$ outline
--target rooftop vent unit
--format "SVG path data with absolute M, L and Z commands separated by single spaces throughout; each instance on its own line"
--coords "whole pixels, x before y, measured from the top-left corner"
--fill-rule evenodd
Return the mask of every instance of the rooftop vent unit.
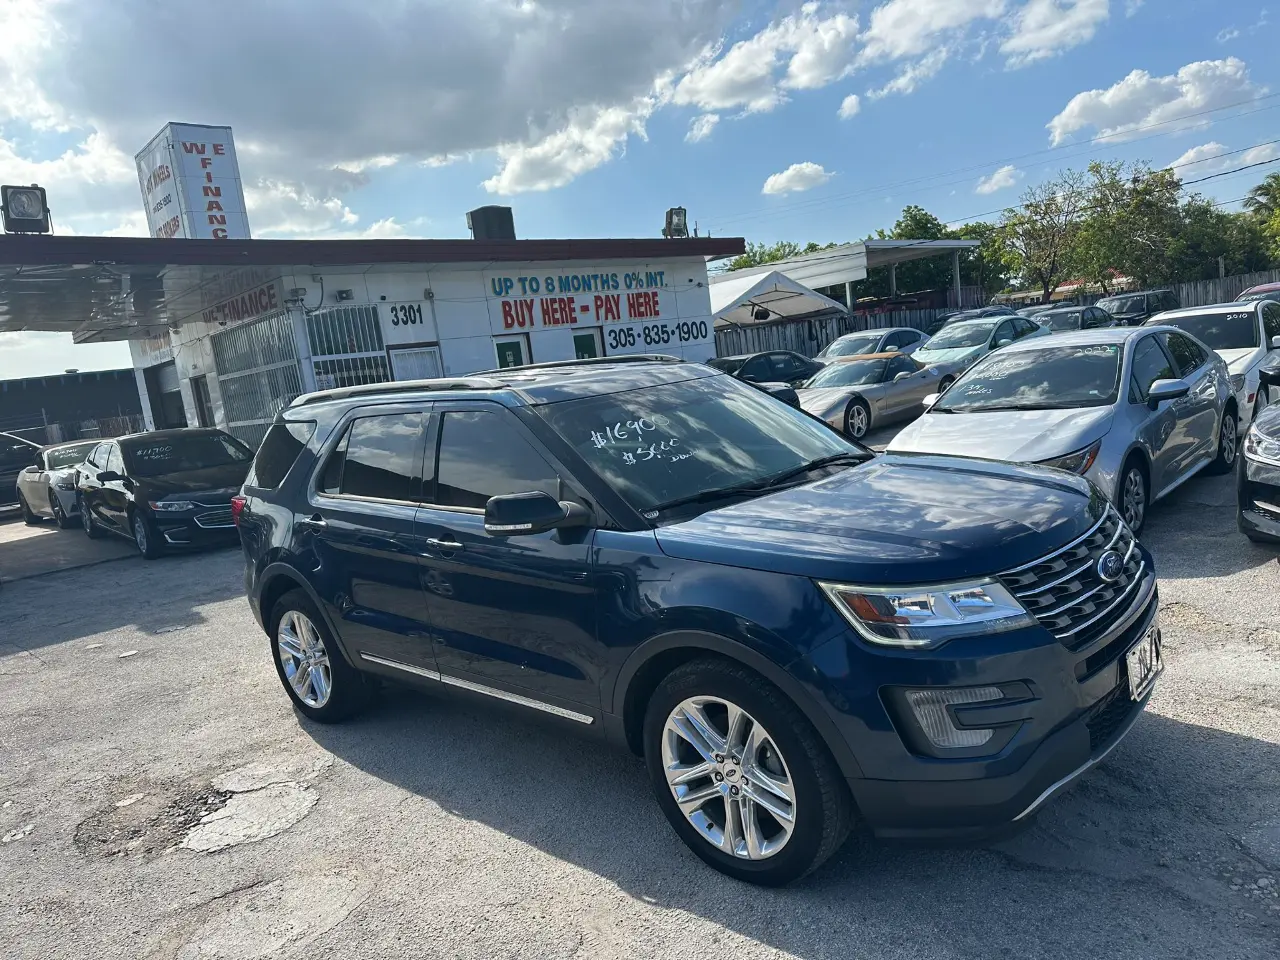
M 472 210 L 466 214 L 467 224 L 474 240 L 516 240 L 512 207 L 489 205 Z

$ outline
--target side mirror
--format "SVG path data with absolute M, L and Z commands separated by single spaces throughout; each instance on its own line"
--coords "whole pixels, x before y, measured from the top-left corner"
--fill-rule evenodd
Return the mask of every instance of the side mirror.
M 1264 367 L 1259 370 L 1259 379 L 1261 384 L 1271 387 L 1280 386 L 1280 367 L 1271 366 L 1273 367 Z
M 1280 335 L 1272 338 L 1270 345 L 1270 349 L 1280 349 Z
M 914 374 L 908 371 L 901 371 L 895 376 L 894 381 L 896 382 L 901 381 L 910 377 Z
M 999 349 L 1012 344 L 1012 340 L 1007 338 L 1003 338 L 995 342 L 995 348 Z
M 1190 393 L 1190 388 L 1186 381 L 1181 379 L 1165 379 L 1155 381 L 1150 388 L 1148 394 L 1148 406 L 1153 410 L 1157 408 L 1162 401 L 1175 400 L 1186 396 Z
M 926 411 L 936 404 L 941 397 L 941 393 L 933 393 L 928 395 L 924 399 L 923 404 Z
M 561 528 L 587 526 L 590 522 L 590 513 L 581 505 L 568 502 L 560 502 L 545 492 L 530 492 L 526 493 L 492 497 L 486 503 L 484 525 L 486 533 L 496 536 L 534 535 Z
M 117 472 L 113 471 L 104 471 L 98 473 L 96 478 L 99 483 L 104 483 L 121 481 L 125 478 Z

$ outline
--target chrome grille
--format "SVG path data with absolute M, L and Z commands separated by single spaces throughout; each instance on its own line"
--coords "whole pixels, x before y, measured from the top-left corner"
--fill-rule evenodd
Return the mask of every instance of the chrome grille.
M 200 514 L 195 517 L 195 521 L 198 526 L 208 529 L 214 529 L 234 526 L 234 520 L 230 509 Z
M 1125 612 L 1125 604 L 1145 574 L 1145 563 L 1135 537 L 1114 509 L 1109 506 L 1102 519 L 1085 535 L 1067 546 L 1037 561 L 999 575 L 1002 581 L 1025 607 L 1062 643 L 1073 650 L 1086 646 Z M 1110 551 L 1115 551 L 1122 559 L 1121 573 L 1115 581 L 1107 581 L 1099 574 L 1099 559 Z

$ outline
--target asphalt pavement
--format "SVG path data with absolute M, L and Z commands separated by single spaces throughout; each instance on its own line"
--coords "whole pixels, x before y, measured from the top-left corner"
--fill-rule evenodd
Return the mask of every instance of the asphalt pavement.
M 5 960 L 80 958 L 650 957 L 943 958 L 1277 958 L 1280 945 L 1280 552 L 1251 545 L 1235 531 L 1230 478 L 1197 479 L 1153 511 L 1144 540 L 1155 552 L 1161 581 L 1167 669 L 1146 715 L 1110 757 L 1013 839 L 976 846 L 905 846 L 855 838 L 823 869 L 790 889 L 762 890 L 720 877 L 686 850 L 657 811 L 641 763 L 546 720 L 484 702 L 392 689 L 366 717 L 336 728 L 310 724 L 291 711 L 242 594 L 240 554 L 233 550 L 145 562 L 137 559 L 6 583 L 0 591 L 0 943 Z

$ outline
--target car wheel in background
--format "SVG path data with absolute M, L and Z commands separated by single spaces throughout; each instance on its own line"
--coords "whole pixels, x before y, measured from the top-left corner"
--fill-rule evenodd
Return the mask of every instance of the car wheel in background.
M 954 384 L 956 377 L 949 375 L 942 379 L 939 385 L 939 393 L 944 393 Z
M 1144 466 L 1138 458 L 1132 457 L 1125 463 L 1120 482 L 1120 493 L 1118 505 L 1121 514 L 1129 528 L 1135 535 L 1141 532 L 1144 525 L 1149 501 L 1149 484 Z
M 331 636 L 319 612 L 306 593 L 299 589 L 285 594 L 275 605 L 267 622 L 272 645 L 272 655 L 278 675 L 287 693 L 299 711 L 312 720 L 329 723 L 347 719 L 367 705 L 373 685 L 346 663 Z
M 1228 409 L 1224 414 L 1219 433 L 1219 440 L 1217 456 L 1207 469 L 1210 474 L 1225 474 L 1231 472 L 1236 464 L 1239 447 L 1238 424 L 1234 410 Z
M 32 512 L 23 495 L 20 491 L 17 496 L 22 518 L 25 524 L 32 526 L 39 525 L 43 519 Z
M 69 529 L 74 525 L 74 521 L 65 511 L 55 489 L 51 487 L 48 492 L 49 500 L 54 519 L 60 529 Z
M 845 425 L 844 432 L 850 437 L 856 440 L 862 440 L 868 431 L 870 419 L 870 409 L 863 399 L 854 398 L 849 403 L 845 413 L 844 421 Z
M 807 719 L 781 691 L 744 666 L 718 658 L 697 660 L 678 667 L 659 684 L 648 704 L 643 729 L 644 755 L 657 801 L 678 835 L 699 857 L 719 871 L 743 881 L 769 886 L 784 885 L 816 869 L 842 845 L 853 824 L 853 804 L 839 769 Z
M 83 528 L 88 537 L 92 539 L 97 539 L 103 536 L 103 530 L 97 523 L 88 507 L 87 503 L 81 498 L 79 502 L 79 510 Z
M 163 548 L 158 531 L 140 514 L 134 513 L 132 520 L 132 527 L 135 543 L 140 553 L 144 558 L 149 560 L 158 558 L 163 552 Z

